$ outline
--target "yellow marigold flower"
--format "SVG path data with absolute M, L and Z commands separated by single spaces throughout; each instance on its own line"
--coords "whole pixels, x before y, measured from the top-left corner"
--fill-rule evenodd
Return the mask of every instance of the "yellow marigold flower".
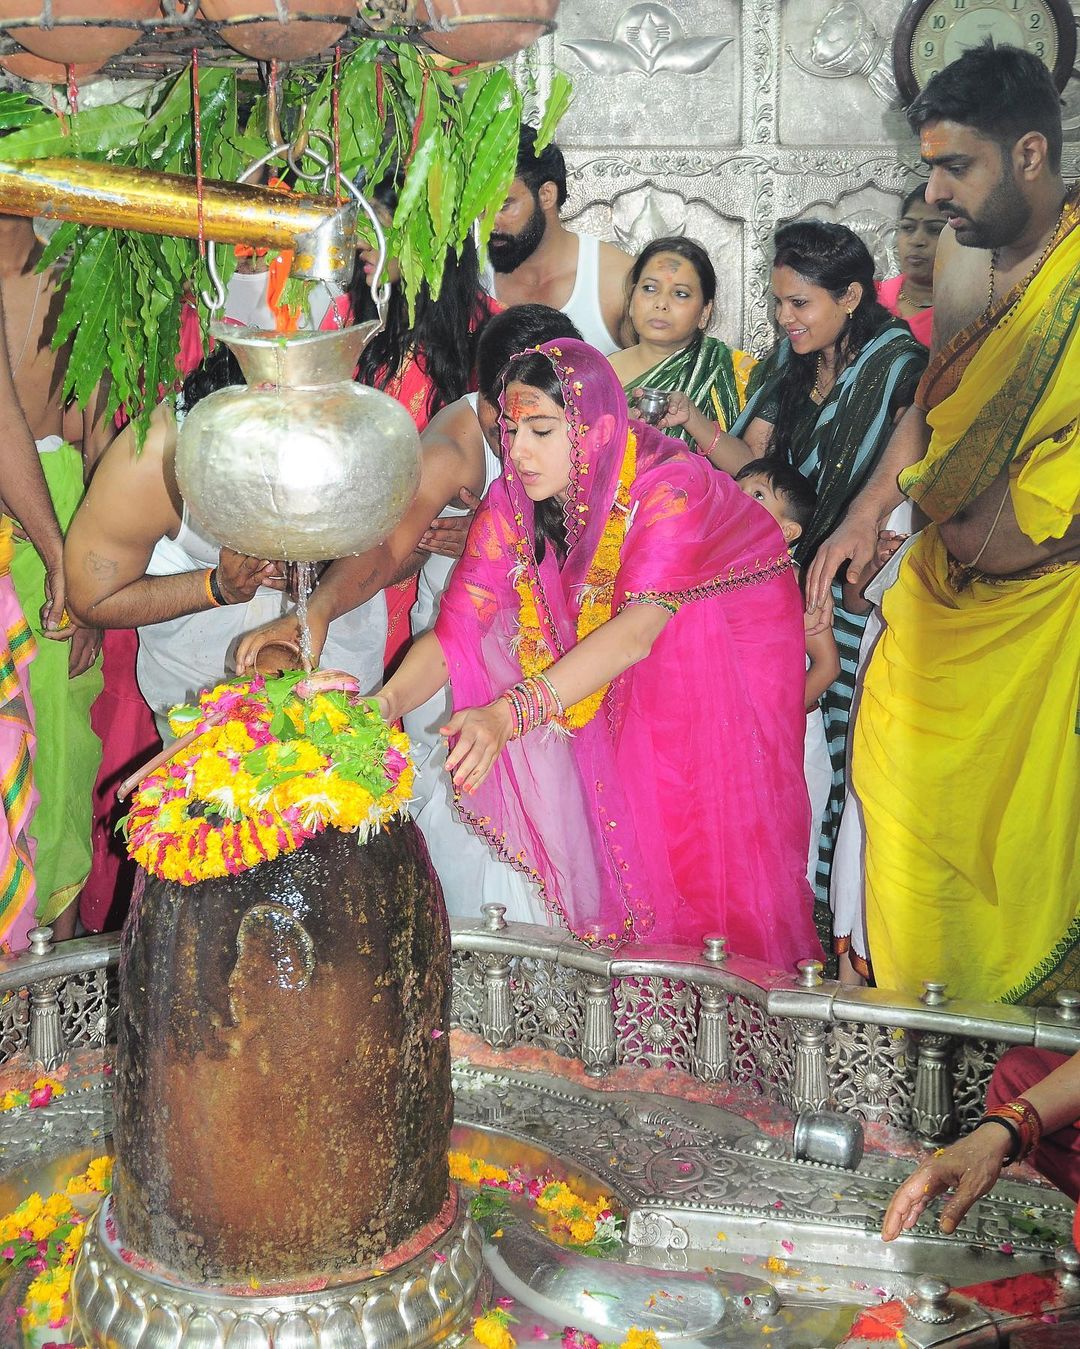
M 514 1349 L 516 1342 L 505 1325 L 496 1317 L 488 1313 L 476 1319 L 473 1324 L 472 1331 L 473 1337 L 487 1349 Z
M 41 1214 L 43 1210 L 43 1202 L 40 1194 L 34 1192 L 18 1205 L 14 1212 L 15 1216 L 20 1220 L 20 1225 L 26 1227 L 33 1223 Z
M 64 1192 L 53 1193 L 45 1202 L 43 1210 L 45 1216 L 56 1218 L 67 1217 L 71 1210 L 70 1202 Z
M 571 1235 L 576 1242 L 586 1244 L 596 1236 L 596 1225 L 590 1220 L 582 1218 L 573 1220 L 570 1225 Z
M 627 1333 L 619 1349 L 660 1349 L 660 1343 L 654 1332 L 632 1327 Z
M 320 693 L 313 699 L 309 701 L 309 717 L 325 721 L 333 732 L 337 732 L 342 730 L 350 724 L 350 719 L 347 713 L 334 705 L 325 694 Z
M 545 1187 L 537 1199 L 536 1206 L 542 1211 L 559 1212 L 567 1200 L 573 1198 L 572 1192 L 563 1182 L 554 1182 Z

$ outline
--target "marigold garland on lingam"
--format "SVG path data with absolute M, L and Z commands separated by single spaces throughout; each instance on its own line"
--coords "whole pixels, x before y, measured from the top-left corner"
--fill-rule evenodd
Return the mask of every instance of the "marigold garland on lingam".
M 18 1313 L 22 1327 L 27 1333 L 46 1327 L 56 1331 L 67 1325 L 71 1318 L 70 1291 L 72 1268 L 83 1240 L 87 1214 L 111 1188 L 113 1158 L 104 1155 L 91 1161 L 84 1172 L 70 1179 L 63 1190 L 44 1198 L 35 1191 L 0 1220 L 0 1259 L 7 1270 L 26 1268 L 34 1275 Z
M 621 560 L 621 552 L 630 516 L 631 488 L 636 475 L 637 455 L 636 435 L 631 431 L 628 437 L 616 493 L 599 545 L 590 565 L 582 592 L 576 627 L 577 642 L 581 641 L 611 618 L 615 583 Z M 530 573 L 534 566 L 527 541 L 520 537 L 517 545 L 518 561 L 515 571 L 515 587 L 519 599 L 518 626 L 515 648 L 524 677 L 533 678 L 549 668 L 557 658 L 544 636 Z M 554 719 L 567 729 L 581 728 L 591 721 L 601 706 L 609 686 L 605 685 L 592 694 L 569 707 Z
M 202 731 L 141 781 L 124 824 L 130 855 L 151 874 L 187 885 L 240 872 L 294 850 L 328 827 L 365 835 L 405 814 L 414 779 L 407 735 L 388 726 L 372 701 L 358 697 L 358 682 L 338 672 L 292 673 L 275 678 L 228 681 L 201 695 L 197 705 L 175 708 L 169 722 L 177 736 Z

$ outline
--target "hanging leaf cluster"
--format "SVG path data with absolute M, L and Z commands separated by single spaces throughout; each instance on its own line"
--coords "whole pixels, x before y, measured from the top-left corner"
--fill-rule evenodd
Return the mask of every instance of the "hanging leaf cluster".
M 280 123 L 294 144 L 304 131 L 337 139 L 341 172 L 368 190 L 389 178 L 397 187 L 397 206 L 387 234 L 388 254 L 398 260 L 410 304 L 425 281 L 437 296 L 447 253 L 459 249 L 475 222 L 483 244 L 513 178 L 522 110 L 521 95 L 505 67 L 476 71 L 459 84 L 411 45 L 372 40 L 356 47 L 338 71 L 295 69 L 282 81 Z M 197 241 L 66 223 L 55 230 L 41 265 L 63 265 L 64 300 L 55 341 L 71 343 L 64 393 L 85 406 L 107 374 L 109 414 L 122 407 L 143 431 L 156 401 L 176 388 L 181 306 L 185 299 L 194 304 L 204 331 L 210 316 L 203 294 L 211 290 L 207 265 Z M 0 95 L 0 154 L 5 162 L 64 156 L 193 176 L 195 172 L 194 82 L 190 68 L 152 96 L 143 110 L 120 105 L 95 108 L 62 118 L 19 93 Z M 251 162 L 269 152 L 265 92 L 230 69 L 208 68 L 198 73 L 203 173 L 207 179 L 235 180 Z M 325 183 L 315 156 L 327 157 L 327 143 L 316 134 L 294 163 L 308 175 L 294 181 L 294 191 L 321 192 Z M 545 144 L 569 101 L 569 83 L 557 76 L 538 131 Z M 231 248 L 218 248 L 218 267 L 226 282 L 236 264 Z M 289 173 L 285 158 L 270 163 L 271 172 Z

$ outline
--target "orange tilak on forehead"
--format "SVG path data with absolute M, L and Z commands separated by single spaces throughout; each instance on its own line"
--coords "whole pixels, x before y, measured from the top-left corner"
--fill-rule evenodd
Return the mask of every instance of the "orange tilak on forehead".
M 507 394 L 504 409 L 505 416 L 509 419 L 516 422 L 520 421 L 523 417 L 535 412 L 540 406 L 539 398 L 535 391 L 516 389 Z
M 661 256 L 653 261 L 651 265 L 654 270 L 669 275 L 673 275 L 678 272 L 683 263 L 683 259 L 673 255 L 667 254 Z
M 920 133 L 920 154 L 924 160 L 929 161 L 939 158 L 948 153 L 948 137 L 939 126 L 925 127 Z

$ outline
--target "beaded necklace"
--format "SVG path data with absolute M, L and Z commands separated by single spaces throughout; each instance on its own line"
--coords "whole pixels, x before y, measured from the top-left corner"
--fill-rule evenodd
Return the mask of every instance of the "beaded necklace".
M 1015 306 L 1047 259 L 1057 240 L 1069 201 L 1068 196 L 1063 203 L 1055 225 L 1039 258 L 1018 286 L 1014 287 L 1015 297 L 1009 307 Z M 988 318 L 994 307 L 996 283 L 996 272 L 999 250 L 995 248 L 991 253 L 989 276 L 988 301 L 983 316 Z

